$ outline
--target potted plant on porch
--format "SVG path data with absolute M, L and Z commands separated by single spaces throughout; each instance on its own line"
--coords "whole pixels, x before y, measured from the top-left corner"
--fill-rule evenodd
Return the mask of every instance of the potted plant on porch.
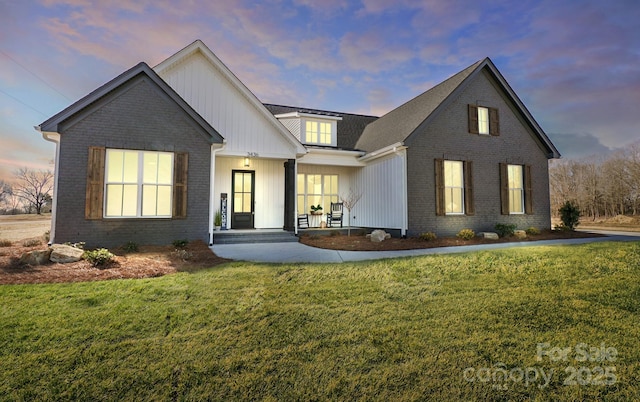
M 220 210 L 216 210 L 214 217 L 214 221 L 215 231 L 220 230 L 222 223 L 222 216 Z
M 322 207 L 319 203 L 317 206 L 311 205 L 310 207 L 312 216 L 313 215 L 322 215 Z

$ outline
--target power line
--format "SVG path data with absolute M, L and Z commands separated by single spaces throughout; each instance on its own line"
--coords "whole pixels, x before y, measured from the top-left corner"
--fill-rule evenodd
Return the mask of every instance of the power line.
M 45 118 L 49 116 L 48 115 L 38 110 L 24 102 L 8 93 L 1 89 L 0 88 L 0 92 L 1 92 L 7 96 L 27 107 L 36 112 L 44 116 Z
M 14 58 L 5 52 L 1 50 L 0 51 L 0 52 L 17 64 L 25 70 L 35 77 L 54 91 L 69 101 L 71 101 L 71 99 L 66 96 L 42 78 L 36 74 L 28 68 L 19 62 Z

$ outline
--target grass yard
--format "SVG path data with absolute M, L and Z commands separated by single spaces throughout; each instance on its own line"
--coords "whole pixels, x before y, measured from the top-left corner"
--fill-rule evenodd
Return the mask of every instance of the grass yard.
M 161 278 L 61 284 L 0 286 L 0 400 L 318 400 L 640 400 L 640 243 L 605 243 L 576 246 L 539 247 L 333 265 L 279 265 L 230 263 L 197 272 L 172 274 Z

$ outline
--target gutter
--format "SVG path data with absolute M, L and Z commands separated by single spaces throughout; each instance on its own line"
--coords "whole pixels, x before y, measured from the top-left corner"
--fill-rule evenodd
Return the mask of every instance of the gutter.
M 388 146 L 372 152 L 365 155 L 357 159 L 361 162 L 368 162 L 377 159 L 381 157 L 400 152 L 408 148 L 403 142 L 398 142 Z

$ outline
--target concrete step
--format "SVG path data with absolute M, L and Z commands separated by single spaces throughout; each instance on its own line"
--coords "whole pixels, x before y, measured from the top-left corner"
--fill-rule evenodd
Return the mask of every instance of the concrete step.
M 293 232 L 281 231 L 244 230 L 242 231 L 215 231 L 213 240 L 214 244 L 235 244 L 258 243 L 268 243 L 291 242 L 298 242 L 298 237 L 295 236 Z

